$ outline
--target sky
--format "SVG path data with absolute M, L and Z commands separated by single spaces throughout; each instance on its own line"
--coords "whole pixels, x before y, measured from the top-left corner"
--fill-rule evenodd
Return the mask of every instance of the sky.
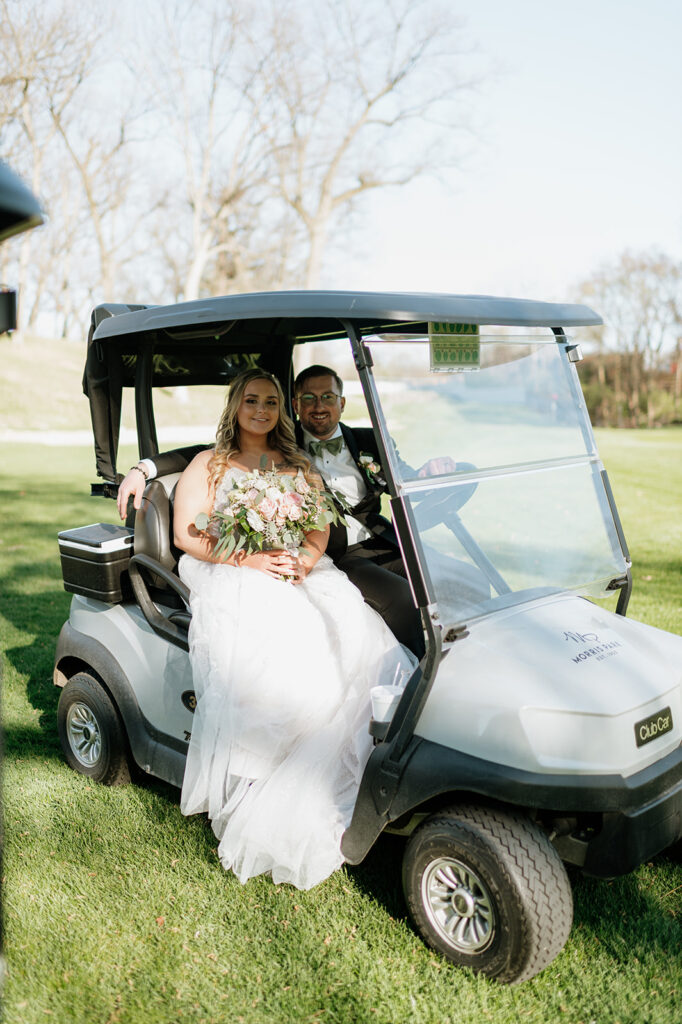
M 613 263 L 623 251 L 661 250 L 676 259 L 682 259 L 682 58 L 682 2 L 669 0 L 449 0 L 464 22 L 466 38 L 480 51 L 481 66 L 490 69 L 470 112 L 475 131 L 462 167 L 443 184 L 428 179 L 375 196 L 366 212 L 367 231 L 352 255 L 330 261 L 321 284 L 330 287 L 508 295 L 558 301 L 575 299 L 577 285 L 602 265 Z

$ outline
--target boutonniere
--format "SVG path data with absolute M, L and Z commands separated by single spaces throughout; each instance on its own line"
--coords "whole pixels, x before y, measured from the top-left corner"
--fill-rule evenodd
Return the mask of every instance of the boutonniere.
M 379 462 L 378 463 L 370 453 L 360 452 L 358 460 L 359 464 L 366 474 L 371 483 L 377 484 L 382 487 L 386 487 L 386 481 L 381 477 L 382 468 Z

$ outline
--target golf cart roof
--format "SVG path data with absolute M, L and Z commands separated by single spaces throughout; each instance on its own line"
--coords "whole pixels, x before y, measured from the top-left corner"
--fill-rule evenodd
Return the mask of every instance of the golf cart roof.
M 588 306 L 476 295 L 456 295 L 433 293 L 410 293 L 335 291 L 286 291 L 224 296 L 165 306 L 149 306 L 105 305 L 100 307 L 95 337 L 100 341 L 154 331 L 172 331 L 185 328 L 202 328 L 212 324 L 241 323 L 241 333 L 265 334 L 285 334 L 290 338 L 303 340 L 346 336 L 347 332 L 341 321 L 351 320 L 361 333 L 373 332 L 383 325 L 392 327 L 422 324 L 432 321 L 485 325 L 571 328 L 600 324 L 602 319 Z M 251 332 L 245 322 L 251 322 Z
M 226 384 L 247 365 L 258 365 L 277 375 L 287 393 L 292 383 L 292 354 L 294 346 L 307 342 L 346 338 L 351 331 L 364 335 L 379 333 L 426 334 L 429 322 L 557 329 L 601 324 L 601 318 L 587 306 L 484 296 L 462 296 L 432 293 L 378 293 L 343 291 L 288 291 L 225 296 L 165 306 L 102 304 L 93 309 L 83 387 L 90 402 L 98 475 L 109 481 L 115 480 L 123 387 L 135 387 L 139 455 L 152 455 L 158 450 L 154 422 L 152 389 L 177 385 Z

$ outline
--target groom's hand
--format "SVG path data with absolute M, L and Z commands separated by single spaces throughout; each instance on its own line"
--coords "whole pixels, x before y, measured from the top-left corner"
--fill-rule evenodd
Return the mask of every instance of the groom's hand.
M 133 496 L 133 504 L 135 509 L 139 510 L 141 506 L 141 501 L 147 481 L 143 473 L 136 469 L 131 469 L 121 482 L 119 486 L 117 497 L 117 505 L 119 514 L 122 520 L 126 518 L 128 502 L 131 495 Z
M 457 464 L 450 456 L 431 458 L 422 465 L 418 471 L 417 476 L 421 478 L 432 476 L 442 475 L 455 472 Z

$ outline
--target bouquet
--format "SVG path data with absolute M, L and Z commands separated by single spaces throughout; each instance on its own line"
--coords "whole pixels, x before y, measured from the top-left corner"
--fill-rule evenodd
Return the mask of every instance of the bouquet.
M 268 470 L 263 465 L 238 479 L 233 478 L 218 486 L 213 510 L 210 515 L 201 512 L 195 519 L 196 528 L 217 537 L 214 554 L 225 559 L 242 550 L 247 554 L 266 549 L 284 549 L 297 552 L 307 532 L 324 529 L 328 524 L 340 521 L 339 513 L 329 493 L 308 483 L 301 468 L 295 475 L 277 472 L 274 467 Z

